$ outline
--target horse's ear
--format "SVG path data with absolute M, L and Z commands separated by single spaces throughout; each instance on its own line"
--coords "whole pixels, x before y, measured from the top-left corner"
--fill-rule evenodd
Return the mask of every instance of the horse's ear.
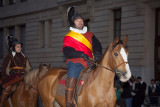
M 126 45 L 128 40 L 128 35 L 126 35 L 123 39 L 123 44 Z
M 50 64 L 47 66 L 48 70 L 51 68 L 51 64 Z
M 118 43 L 119 39 L 119 38 L 120 37 L 116 36 L 113 42 L 113 45 Z
M 114 46 L 114 45 L 118 43 L 119 39 L 117 36 L 116 36 L 113 42 L 111 43 L 110 44 L 108 49 L 109 49 Z
M 43 64 L 40 64 L 39 67 L 39 71 L 40 73 L 43 69 Z

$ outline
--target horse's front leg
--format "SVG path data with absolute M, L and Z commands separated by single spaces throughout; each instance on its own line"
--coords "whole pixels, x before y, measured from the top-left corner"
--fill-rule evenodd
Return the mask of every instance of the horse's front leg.
M 43 101 L 44 107 L 53 107 L 53 104 L 55 100 L 56 91 L 58 82 L 57 77 L 51 76 L 49 77 L 45 80 L 39 82 L 38 87 L 39 93 Z
M 96 107 L 97 101 L 95 98 L 96 97 L 90 97 L 90 96 L 87 91 L 78 96 L 78 107 Z M 91 96 L 92 96 L 92 95 L 91 94 Z

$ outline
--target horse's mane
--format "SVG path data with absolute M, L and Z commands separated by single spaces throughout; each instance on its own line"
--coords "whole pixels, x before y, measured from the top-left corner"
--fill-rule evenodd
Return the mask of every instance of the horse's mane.
M 34 69 L 34 70 L 27 72 L 24 78 L 24 82 L 26 85 L 26 89 L 27 89 L 34 84 L 37 80 L 39 77 L 39 79 L 44 76 L 47 72 L 46 70 L 41 70 L 43 71 L 39 72 L 39 69 Z
M 39 71 L 38 69 L 34 69 L 34 70 L 27 72 L 24 78 L 24 81 L 26 85 L 30 86 L 34 84 L 36 82 Z

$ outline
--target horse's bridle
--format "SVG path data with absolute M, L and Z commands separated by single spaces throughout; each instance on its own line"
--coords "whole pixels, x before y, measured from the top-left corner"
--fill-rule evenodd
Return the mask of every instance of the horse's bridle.
M 101 67 L 114 73 L 115 74 L 120 74 L 119 70 L 118 72 L 117 69 L 117 68 L 124 64 L 128 64 L 128 62 L 123 62 L 114 68 L 115 69 L 108 68 L 97 63 L 93 60 L 89 59 L 88 62 L 89 62 L 96 65 L 97 66 Z

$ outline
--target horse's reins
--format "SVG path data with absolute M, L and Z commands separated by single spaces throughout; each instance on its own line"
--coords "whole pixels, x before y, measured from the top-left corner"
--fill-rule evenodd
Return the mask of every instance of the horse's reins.
M 115 70 L 108 68 L 97 63 L 93 60 L 89 59 L 90 60 L 86 60 L 89 62 L 103 68 L 113 72 L 114 74 L 115 72 Z
M 92 59 L 88 59 L 90 60 L 86 60 L 89 62 L 96 65 L 97 66 L 101 67 L 110 71 L 114 73 L 115 74 L 119 74 L 119 71 L 118 73 L 116 69 L 122 65 L 126 63 L 129 63 L 127 62 L 123 62 L 117 66 L 113 69 L 108 68 L 97 63 L 93 60 Z

